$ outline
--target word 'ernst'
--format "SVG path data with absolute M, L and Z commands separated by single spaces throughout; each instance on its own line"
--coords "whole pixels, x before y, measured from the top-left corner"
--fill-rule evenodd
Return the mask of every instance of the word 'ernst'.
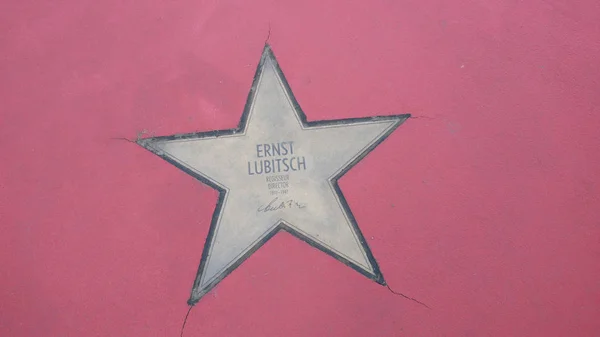
M 284 142 L 265 144 L 256 144 L 256 158 L 270 158 L 251 161 L 248 161 L 248 175 L 254 175 L 276 173 L 294 171 L 306 170 L 306 161 L 304 156 L 298 156 L 294 155 L 294 145 L 293 141 L 284 141 Z

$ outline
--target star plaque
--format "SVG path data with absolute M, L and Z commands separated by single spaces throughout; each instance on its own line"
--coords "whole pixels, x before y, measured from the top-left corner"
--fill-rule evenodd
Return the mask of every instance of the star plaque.
M 313 246 L 380 284 L 385 285 L 385 281 L 337 183 L 338 179 L 379 144 L 411 115 L 402 115 L 322 121 L 308 121 L 294 97 L 270 48 L 267 44 L 262 54 L 239 126 L 235 129 L 138 139 L 139 144 L 185 172 L 220 192 L 219 197 L 188 304 L 193 305 L 254 252 L 279 231 L 284 230 Z

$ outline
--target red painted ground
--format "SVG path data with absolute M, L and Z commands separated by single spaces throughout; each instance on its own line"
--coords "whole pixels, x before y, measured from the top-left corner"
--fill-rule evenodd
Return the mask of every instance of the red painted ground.
M 598 1 L 284 1 L 10 1 L 0 4 L 0 336 L 178 336 L 217 194 L 143 149 L 112 137 L 133 137 L 144 129 L 159 135 L 226 128 L 237 125 L 270 24 L 270 43 L 308 119 L 333 119 L 395 113 L 414 114 L 389 139 L 341 180 L 342 188 L 390 286 L 432 306 L 430 310 L 397 296 L 337 261 L 286 234 L 280 234 L 237 269 L 191 311 L 185 336 L 598 336 L 600 332 L 600 180 L 600 20 Z

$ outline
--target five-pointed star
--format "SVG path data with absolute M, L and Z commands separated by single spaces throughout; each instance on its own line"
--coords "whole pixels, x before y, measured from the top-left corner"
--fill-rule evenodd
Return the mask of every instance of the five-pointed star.
M 382 285 L 386 284 L 336 181 L 348 170 L 381 142 L 410 115 L 401 115 L 329 121 L 309 122 L 296 101 L 270 48 L 267 44 L 261 58 L 241 121 L 237 129 L 141 139 L 139 144 L 203 182 L 220 191 L 220 195 L 189 301 L 190 306 L 195 303 L 278 231 L 283 229 L 342 262 Z

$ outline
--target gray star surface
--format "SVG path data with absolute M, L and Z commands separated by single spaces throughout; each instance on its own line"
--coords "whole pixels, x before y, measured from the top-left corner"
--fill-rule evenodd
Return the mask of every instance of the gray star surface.
M 201 181 L 220 191 L 220 195 L 189 302 L 192 306 L 279 230 L 285 230 L 330 255 L 380 284 L 386 283 L 337 184 L 337 179 L 372 150 L 411 115 L 401 115 L 329 121 L 309 122 L 297 103 L 268 44 L 263 52 L 239 127 L 235 129 L 141 139 L 139 144 Z

